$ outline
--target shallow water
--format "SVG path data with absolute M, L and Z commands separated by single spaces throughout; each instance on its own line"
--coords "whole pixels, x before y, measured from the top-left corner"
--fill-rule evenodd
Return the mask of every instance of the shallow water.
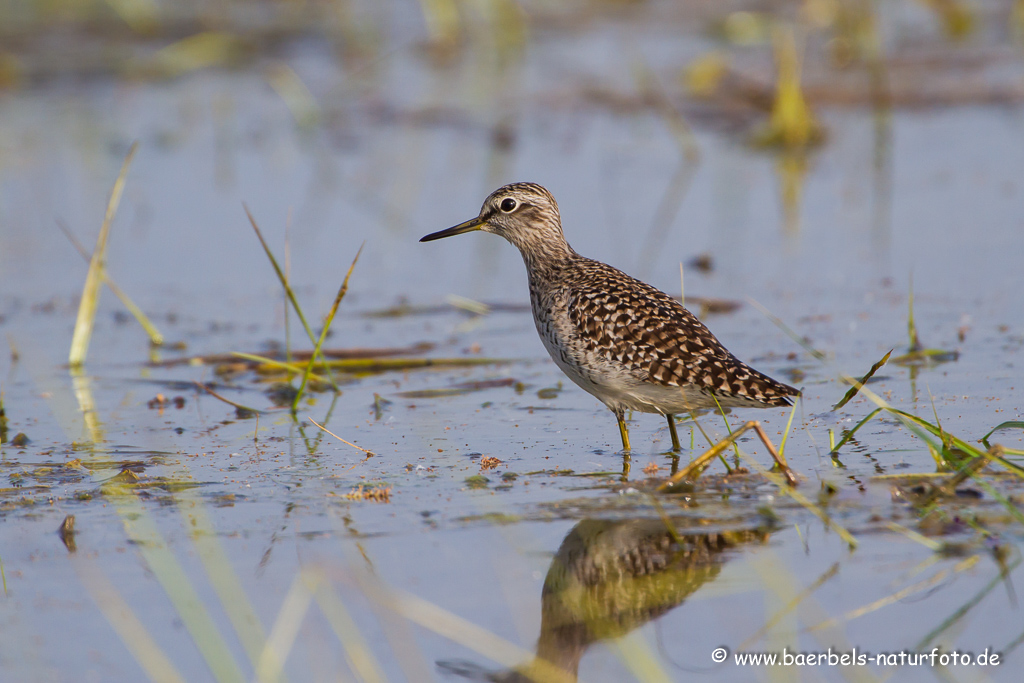
M 516 66 L 500 72 L 470 57 L 446 68 L 431 67 L 414 43 L 420 27 L 395 19 L 396 49 L 356 75 L 320 40 L 298 39 L 283 54 L 321 105 L 322 125 L 302 130 L 263 75 L 271 57 L 239 70 L 201 72 L 163 83 L 101 79 L 44 84 L 3 94 L 0 110 L 0 328 L 19 356 L 0 360 L 10 437 L 24 431 L 30 443 L 2 446 L 0 664 L 11 680 L 136 680 L 152 675 L 130 634 L 147 633 L 185 681 L 211 679 L 189 601 L 201 602 L 223 641 L 214 647 L 248 679 L 257 667 L 238 634 L 239 594 L 287 656 L 289 680 L 374 679 L 350 659 L 361 640 L 385 680 L 444 678 L 454 670 L 483 679 L 540 650 L 550 660 L 578 661 L 581 681 L 643 680 L 886 677 L 884 667 L 747 668 L 710 661 L 713 648 L 759 652 L 994 650 L 1006 654 L 1000 667 L 901 667 L 898 680 L 1012 680 L 1019 660 L 1020 525 L 993 496 L 1022 500 L 1017 479 L 990 476 L 991 489 L 944 504 L 946 523 L 925 525 L 885 475 L 935 472 L 927 446 L 891 418 L 870 423 L 832 460 L 827 432 L 850 428 L 875 407 L 861 396 L 836 413 L 829 409 L 846 391 L 836 372 L 861 375 L 889 349 L 904 352 L 911 276 L 917 327 L 926 346 L 959 351 L 957 361 L 919 369 L 889 363 L 870 387 L 886 400 L 972 442 L 1003 421 L 1022 419 L 1023 296 L 1019 241 L 1024 231 L 1024 112 L 1019 103 L 896 109 L 883 129 L 869 108 L 821 108 L 829 141 L 809 156 L 796 213 L 783 211 L 779 162 L 713 116 L 688 108 L 701 161 L 688 168 L 664 119 L 647 108 L 617 109 L 586 93 L 593 82 L 631 99 L 637 92 L 628 56 L 639 51 L 666 82 L 714 41 L 696 30 L 670 31 L 653 8 L 629 22 L 601 17 L 580 31 L 537 31 Z M 757 473 L 727 477 L 716 463 L 693 495 L 652 498 L 644 481 L 671 471 L 667 431 L 660 416 L 634 415 L 629 476 L 625 476 L 612 414 L 562 376 L 543 351 L 528 311 L 524 269 L 512 246 L 482 233 L 423 245 L 418 237 L 472 217 L 490 190 L 513 179 L 541 182 L 558 198 L 567 237 L 576 249 L 678 294 L 680 261 L 685 265 L 685 294 L 741 301 L 738 311 L 704 318 L 735 355 L 805 391 L 784 450 L 807 498 L 823 503 L 860 544 L 857 550 Z M 105 291 L 84 375 L 74 378 L 64 365 L 86 266 L 54 224 L 61 219 L 88 245 L 95 237 L 112 184 L 131 140 L 141 141 L 109 244 L 109 273 L 184 351 L 156 350 L 158 360 L 234 351 L 261 352 L 285 339 L 283 294 L 241 208 L 247 204 L 279 258 L 288 250 L 293 287 L 312 323 L 327 311 L 352 257 L 366 243 L 327 345 L 333 348 L 431 345 L 430 358 L 503 358 L 499 364 L 356 375 L 303 403 L 296 422 L 272 404 L 255 373 L 220 379 L 208 365 L 151 366 L 146 336 Z M 730 423 L 759 419 L 778 446 L 789 411 L 733 411 Z M 749 303 L 753 298 L 831 358 L 821 364 Z M 218 394 L 265 412 L 256 420 L 196 388 L 194 382 L 216 382 Z M 474 316 L 446 303 L 452 295 L 509 307 Z M 686 422 L 680 428 L 684 462 L 703 451 L 703 437 Z M 105 482 L 128 470 L 150 485 L 121 496 Z M 390 487 L 387 503 L 346 498 L 360 483 Z M 940 554 L 890 522 L 964 548 Z M 346 610 L 321 591 L 309 607 L 301 578 L 335 590 Z M 72 553 L 55 530 L 68 514 L 76 516 Z M 721 419 L 707 414 L 699 423 L 716 440 L 727 433 Z M 310 417 L 375 456 L 320 435 Z M 743 436 L 743 450 L 767 467 L 766 449 Z M 1020 450 L 1021 431 L 1005 430 L 993 440 Z M 507 651 L 484 639 L 482 628 L 522 649 Z M 703 252 L 714 258 L 710 274 L 688 264 Z M 295 348 L 309 348 L 294 318 L 289 329 Z M 991 69 L 1021 76 L 1019 57 Z M 662 512 L 674 521 L 679 539 L 665 535 Z M 158 393 L 185 404 L 149 407 Z M 374 315 L 407 303 L 410 315 Z M 391 402 L 376 416 L 375 394 Z M 637 661 L 661 670 L 639 675 Z

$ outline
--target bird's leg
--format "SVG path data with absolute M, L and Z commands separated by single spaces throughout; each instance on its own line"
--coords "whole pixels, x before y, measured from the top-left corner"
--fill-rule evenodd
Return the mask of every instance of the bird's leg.
M 628 432 L 624 419 L 624 412 L 614 411 L 619 428 L 623 446 L 622 455 L 623 459 L 622 481 L 628 480 L 631 465 L 630 448 Z
M 674 415 L 666 414 L 672 443 L 672 451 L 677 453 L 681 451 L 681 447 L 677 432 Z
M 628 454 L 631 450 L 629 440 L 628 430 L 625 423 L 623 413 L 616 413 L 616 415 L 624 452 Z

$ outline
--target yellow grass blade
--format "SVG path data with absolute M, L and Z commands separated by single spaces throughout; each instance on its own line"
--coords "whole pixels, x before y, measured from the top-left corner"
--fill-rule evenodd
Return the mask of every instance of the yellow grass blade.
M 92 560 L 79 560 L 75 564 L 79 578 L 108 622 L 134 657 L 149 679 L 155 683 L 183 683 L 186 681 L 176 669 L 173 663 L 155 641 L 130 607 L 123 599 L 115 587 L 95 564 Z
M 114 295 L 118 297 L 127 310 L 133 315 L 146 332 L 150 339 L 150 343 L 154 346 L 160 346 L 164 343 L 165 339 L 154 323 L 146 315 L 112 279 L 104 268 L 102 275 L 103 281 Z M 70 230 L 62 221 L 58 221 L 58 226 L 76 249 L 87 262 L 91 262 L 91 256 Z
M 138 146 L 137 142 L 132 144 L 113 187 L 105 215 L 90 262 L 89 268 L 82 294 L 69 355 L 69 363 L 73 366 L 81 365 L 85 360 L 94 324 L 96 311 L 98 307 L 101 285 L 104 277 L 106 249 L 110 226 L 121 199 L 128 169 Z

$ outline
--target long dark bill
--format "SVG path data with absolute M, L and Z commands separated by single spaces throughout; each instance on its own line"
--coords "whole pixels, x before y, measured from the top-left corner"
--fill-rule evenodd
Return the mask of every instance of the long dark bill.
M 418 241 L 423 242 L 427 242 L 473 231 L 480 230 L 486 221 L 485 217 L 479 216 L 470 220 L 450 228 L 424 236 Z

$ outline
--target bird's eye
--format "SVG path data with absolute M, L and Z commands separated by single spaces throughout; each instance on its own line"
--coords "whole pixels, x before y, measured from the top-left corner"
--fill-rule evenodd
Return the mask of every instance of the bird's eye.
M 501 210 L 506 213 L 510 213 L 516 209 L 518 205 L 517 201 L 511 197 L 507 197 L 501 202 L 500 207 Z

